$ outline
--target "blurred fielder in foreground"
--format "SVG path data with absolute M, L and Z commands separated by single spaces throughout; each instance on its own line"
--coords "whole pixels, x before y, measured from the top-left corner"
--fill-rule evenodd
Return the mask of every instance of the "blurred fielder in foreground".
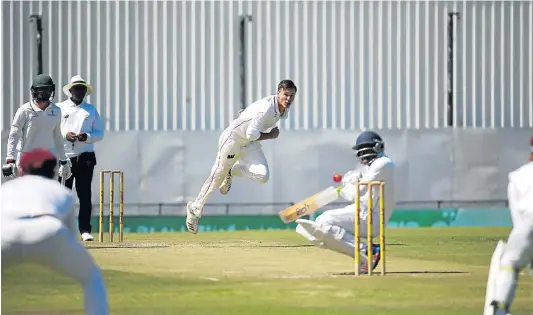
M 71 191 L 54 179 L 57 165 L 57 160 L 51 152 L 43 149 L 37 149 L 23 155 L 19 162 L 20 173 L 21 177 L 8 181 L 1 186 L 2 198 L 2 222 L 1 257 L 2 269 L 23 263 L 32 263 L 48 267 L 56 271 L 78 280 L 83 285 L 85 310 L 86 314 L 103 315 L 108 314 L 108 303 L 106 290 L 103 278 L 99 268 L 87 250 L 77 240 L 77 227 L 75 222 L 74 199 Z M 30 190 L 31 198 L 27 197 Z
M 353 149 L 357 158 L 365 167 L 361 170 L 357 169 L 349 172 L 344 175 L 342 180 L 344 185 L 340 193 L 341 197 L 353 203 L 343 208 L 328 210 L 324 212 L 313 221 L 298 218 L 296 231 L 316 246 L 354 257 L 355 192 L 357 182 L 385 181 L 385 224 L 389 221 L 396 204 L 394 181 L 394 165 L 392 161 L 384 152 L 384 142 L 376 132 L 366 131 L 360 134 Z M 369 232 L 374 237 L 379 236 L 379 220 L 373 220 L 373 231 L 367 231 L 367 221 L 368 211 L 373 211 L 373 218 L 379 218 L 379 187 L 375 187 L 372 192 L 368 191 L 367 186 L 361 186 L 360 191 L 361 209 L 360 216 L 361 238 L 366 238 Z M 379 246 L 373 245 L 373 249 L 368 249 L 364 241 L 360 246 L 361 256 L 361 264 L 360 269 L 362 273 L 367 272 L 369 250 L 372 255 L 372 269 L 378 265 L 380 258 Z M 368 196 L 371 192 L 374 206 L 371 210 L 367 208 Z
M 63 137 L 61 131 L 61 111 L 59 107 L 52 103 L 55 92 L 55 85 L 51 77 L 47 75 L 40 74 L 34 78 L 31 88 L 31 101 L 26 103 L 19 107 L 14 116 L 8 139 L 6 159 L 6 164 L 2 167 L 3 175 L 6 177 L 16 176 L 15 170 L 22 156 L 26 153 L 38 148 L 45 148 L 57 154 L 60 161 L 59 176 L 64 177 L 67 179 L 71 176 L 71 163 L 66 156 L 63 144 Z
M 290 80 L 283 80 L 278 85 L 277 94 L 265 97 L 251 104 L 223 131 L 219 139 L 218 153 L 210 174 L 203 186 L 195 201 L 189 202 L 187 206 L 187 213 L 186 226 L 190 232 L 196 234 L 198 230 L 198 221 L 202 215 L 203 207 L 215 188 L 219 188 L 222 195 L 226 195 L 230 191 L 233 176 L 248 178 L 260 183 L 266 183 L 269 178 L 269 172 L 268 165 L 259 141 L 278 138 L 279 128 L 275 126 L 280 119 L 286 119 L 291 105 L 297 92 L 297 86 Z
M 516 292 L 519 272 L 525 268 L 529 263 L 533 268 L 533 137 L 530 144 L 531 146 L 531 152 L 529 158 L 529 162 L 509 174 L 508 191 L 508 200 L 513 224 L 513 228 L 506 242 L 502 240 L 499 241 L 493 254 L 491 261 L 487 283 L 484 315 L 505 315 L 510 314 L 510 309 Z

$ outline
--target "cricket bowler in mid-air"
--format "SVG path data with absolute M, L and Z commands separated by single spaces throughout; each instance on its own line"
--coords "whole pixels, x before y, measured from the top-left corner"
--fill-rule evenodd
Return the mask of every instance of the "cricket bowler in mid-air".
M 363 169 L 356 169 L 345 174 L 342 178 L 343 186 L 339 196 L 353 203 L 345 207 L 337 209 L 327 210 L 317 217 L 315 221 L 303 219 L 297 219 L 296 232 L 303 236 L 316 246 L 354 257 L 355 247 L 354 227 L 355 223 L 355 195 L 358 182 L 383 181 L 385 185 L 385 224 L 389 221 L 396 204 L 394 181 L 394 163 L 384 152 L 384 142 L 378 134 L 372 131 L 364 131 L 359 135 L 353 148 L 357 158 L 363 165 Z M 366 238 L 369 232 L 376 238 L 379 234 L 379 220 L 373 220 L 373 231 L 367 231 L 367 221 L 368 211 L 373 211 L 373 218 L 379 218 L 379 187 L 372 188 L 373 192 L 368 191 L 367 185 L 361 185 L 360 190 L 360 232 L 361 238 Z M 361 261 L 360 271 L 365 274 L 368 270 L 368 252 L 372 253 L 372 269 L 376 268 L 380 259 L 380 253 L 379 246 L 375 245 L 370 250 L 362 241 L 360 249 L 362 260 Z M 372 209 L 368 209 L 368 196 L 371 192 L 374 206 Z
M 3 176 L 8 177 L 16 176 L 15 171 L 22 156 L 26 153 L 38 148 L 45 148 L 55 153 L 60 161 L 59 176 L 68 179 L 71 175 L 71 162 L 66 156 L 64 148 L 64 139 L 61 130 L 61 109 L 52 102 L 55 92 L 55 85 L 51 77 L 47 75 L 41 74 L 34 78 L 30 89 L 31 95 L 31 100 L 18 108 L 13 119 L 8 139 L 6 159 L 6 163 L 2 168 Z
M 519 273 L 529 264 L 533 269 L 533 138 L 530 140 L 531 150 L 528 163 L 509 173 L 507 192 L 513 227 L 506 242 L 502 240 L 498 242 L 491 260 L 487 284 L 484 311 L 484 315 L 510 315 L 510 311 L 517 287 Z
M 256 101 L 250 105 L 224 130 L 219 138 L 218 151 L 215 162 L 208 177 L 195 200 L 188 203 L 186 223 L 187 229 L 195 235 L 198 231 L 198 220 L 202 217 L 203 206 L 215 189 L 219 188 L 221 194 L 226 195 L 230 191 L 233 176 L 248 178 L 260 183 L 266 183 L 269 178 L 268 164 L 261 147 L 260 141 L 278 138 L 279 130 L 276 126 L 280 119 L 286 119 L 297 92 L 297 86 L 290 80 L 283 80 L 278 84 L 277 94 L 268 96 Z
M 2 230 L 1 245 L 1 265 L 3 270 L 9 266 L 30 263 L 50 268 L 54 270 L 77 280 L 83 286 L 85 314 L 92 315 L 108 315 L 108 300 L 104 280 L 100 270 L 90 254 L 77 239 L 77 232 L 76 215 L 73 192 L 55 180 L 58 162 L 56 158 L 50 151 L 43 149 L 36 149 L 23 155 L 19 161 L 19 176 L 1 185 L 2 202 L 1 225 Z

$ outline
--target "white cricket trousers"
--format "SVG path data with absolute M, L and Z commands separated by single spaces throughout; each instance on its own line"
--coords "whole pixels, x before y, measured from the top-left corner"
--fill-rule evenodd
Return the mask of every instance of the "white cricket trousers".
M 512 207 L 510 207 L 513 225 L 500 261 L 500 267 L 496 275 L 495 282 L 491 288 L 487 288 L 487 295 L 492 295 L 490 301 L 494 300 L 506 304 L 511 304 L 514 298 L 518 280 L 518 271 L 522 270 L 527 264 L 533 264 L 533 213 L 529 212 L 520 212 Z
M 331 225 L 340 227 L 352 235 L 352 240 L 355 233 L 355 204 L 351 204 L 345 207 L 325 211 L 316 218 L 315 222 L 323 226 Z M 366 212 L 368 211 L 363 206 L 360 216 L 360 229 L 361 237 L 367 237 L 368 233 L 368 224 Z M 373 238 L 379 236 L 379 209 L 374 209 L 373 213 L 372 222 L 373 229 L 372 234 Z
M 25 263 L 32 263 L 47 267 L 77 280 L 82 284 L 84 293 L 84 302 L 85 314 L 94 315 L 107 315 L 109 311 L 107 294 L 103 277 L 99 268 L 89 253 L 61 221 L 51 216 L 40 216 L 42 217 L 2 221 L 1 255 L 2 263 L 2 269 L 14 264 Z
M 299 224 L 296 229 L 296 232 L 304 237 L 314 244 L 349 256 L 353 258 L 355 246 L 355 204 L 341 208 L 329 210 L 325 211 L 315 219 L 316 228 L 321 232 L 315 235 L 313 231 L 308 230 Z M 360 231 L 361 241 L 359 249 L 363 250 L 367 248 L 367 236 L 368 234 L 366 209 L 363 206 L 360 216 Z M 379 212 L 375 208 L 373 214 L 372 230 L 371 232 L 373 237 L 379 236 Z M 366 261 L 361 264 L 366 265 Z
M 230 170 L 232 175 L 238 177 L 245 177 L 260 183 L 266 183 L 269 178 L 269 170 L 267 161 L 262 150 L 261 144 L 257 142 L 249 142 L 239 137 L 230 130 L 226 129 L 219 138 L 219 144 L 218 151 L 215 162 L 211 170 L 211 173 L 204 183 L 195 201 L 195 205 L 199 208 L 203 207 L 214 190 L 219 188 Z
M 505 252 L 502 257 L 502 265 L 512 266 L 517 269 L 522 269 L 533 260 L 533 213 L 523 212 L 519 212 L 511 207 L 511 212 L 513 227 L 508 238 Z

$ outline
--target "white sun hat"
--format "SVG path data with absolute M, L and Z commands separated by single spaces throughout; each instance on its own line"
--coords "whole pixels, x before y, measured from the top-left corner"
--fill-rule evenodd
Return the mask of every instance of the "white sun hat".
M 86 96 L 90 95 L 93 91 L 93 87 L 88 83 L 78 74 L 79 75 L 76 75 L 71 78 L 69 83 L 63 87 L 63 92 L 69 97 L 71 97 L 70 88 L 71 90 L 72 86 L 79 85 L 83 85 L 87 87 L 87 91 Z

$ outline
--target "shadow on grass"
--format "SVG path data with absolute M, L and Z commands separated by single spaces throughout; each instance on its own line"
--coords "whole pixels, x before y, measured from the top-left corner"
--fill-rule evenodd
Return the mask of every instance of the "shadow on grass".
M 164 244 L 152 244 L 132 243 L 130 244 L 120 244 L 98 245 L 94 245 L 86 246 L 84 247 L 88 250 L 99 249 L 108 249 L 125 248 L 129 249 L 134 248 L 166 248 L 171 246 L 172 245 Z
M 296 248 L 307 247 L 311 247 L 314 245 L 310 244 L 288 245 L 281 244 L 277 245 L 272 245 L 264 244 L 266 245 L 254 244 L 240 244 L 230 245 L 226 244 L 216 245 L 211 244 L 209 245 L 204 245 L 204 247 L 218 248 L 227 247 L 241 247 L 262 248 Z
M 312 247 L 315 245 L 309 244 L 270 244 L 246 243 L 230 244 L 222 242 L 218 244 L 208 243 L 209 244 L 201 243 L 193 243 L 199 247 L 212 248 L 240 248 L 244 247 L 253 248 L 299 248 Z M 85 248 L 89 250 L 98 249 L 114 249 L 125 248 L 129 249 L 134 248 L 158 248 L 179 247 L 184 244 L 168 244 L 154 243 L 150 244 L 146 243 L 94 243 L 85 245 Z M 389 244 L 386 244 L 386 246 L 406 246 L 405 244 L 399 243 L 393 243 Z M 191 243 L 185 243 L 189 245 Z
M 432 271 L 390 271 L 386 272 L 386 275 L 420 275 L 424 274 L 431 275 L 435 275 L 458 274 L 469 274 L 469 272 L 463 271 L 444 271 L 434 270 Z M 330 275 L 335 276 L 353 276 L 356 274 L 353 272 L 339 272 L 337 273 L 330 273 Z M 380 276 L 381 274 L 379 270 L 375 270 L 372 275 L 378 275 Z M 364 276 L 368 276 L 365 274 L 361 275 Z
M 291 245 L 285 244 L 263 244 L 265 245 L 257 244 L 227 244 L 221 243 L 223 244 L 205 244 L 201 246 L 205 247 L 216 248 L 237 247 L 241 247 L 264 248 L 297 248 L 312 247 L 315 245 L 311 244 L 295 244 Z M 406 246 L 405 244 L 399 243 L 396 243 L 392 244 L 386 244 L 386 246 Z

